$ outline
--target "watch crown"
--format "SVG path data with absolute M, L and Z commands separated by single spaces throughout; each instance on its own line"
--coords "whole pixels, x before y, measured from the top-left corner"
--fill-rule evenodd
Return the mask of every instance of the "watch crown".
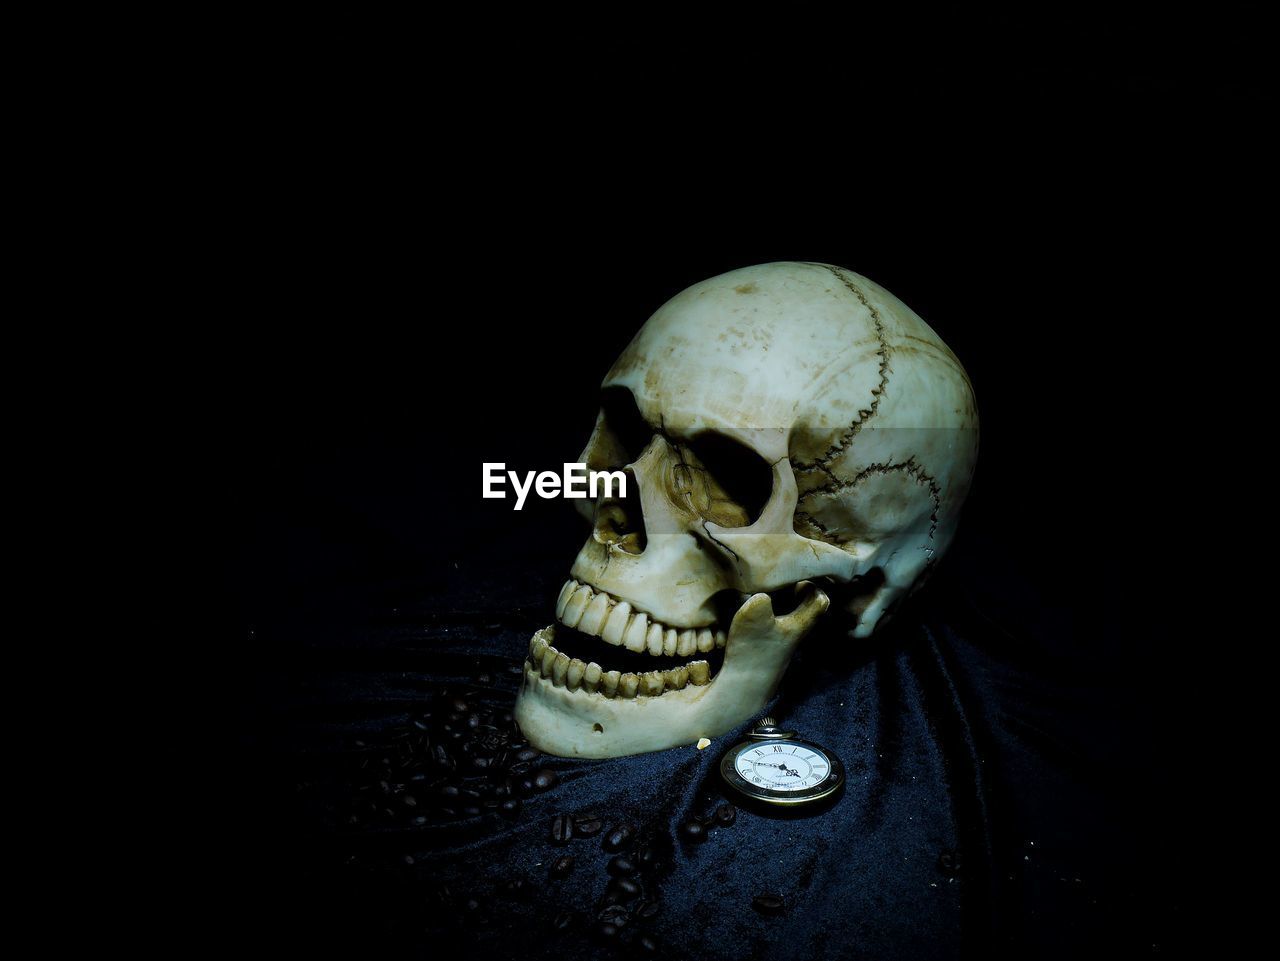
M 767 716 L 758 721 L 757 728 L 777 728 L 777 722 L 773 717 Z

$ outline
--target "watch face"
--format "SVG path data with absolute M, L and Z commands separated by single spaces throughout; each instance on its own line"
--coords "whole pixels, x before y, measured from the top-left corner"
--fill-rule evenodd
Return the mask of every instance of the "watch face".
M 722 763 L 722 774 L 729 783 L 743 793 L 779 803 L 795 803 L 823 797 L 839 786 L 842 775 L 839 763 L 816 745 L 789 739 L 751 741 L 731 750 Z

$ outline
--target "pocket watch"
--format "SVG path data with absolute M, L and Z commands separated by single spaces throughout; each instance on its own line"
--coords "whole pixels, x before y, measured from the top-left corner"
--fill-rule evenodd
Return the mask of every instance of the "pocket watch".
M 844 784 L 844 768 L 833 752 L 817 744 L 796 737 L 794 731 L 782 730 L 771 716 L 761 719 L 745 740 L 730 748 L 720 762 L 720 772 L 724 781 L 738 793 L 754 801 L 777 806 L 800 806 L 828 798 Z

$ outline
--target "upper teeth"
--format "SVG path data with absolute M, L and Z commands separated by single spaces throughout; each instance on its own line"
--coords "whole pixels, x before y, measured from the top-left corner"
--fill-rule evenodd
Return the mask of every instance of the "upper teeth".
M 695 628 L 678 628 L 666 626 L 645 612 L 633 610 L 631 604 L 617 599 L 607 593 L 570 579 L 563 587 L 557 600 L 556 617 L 564 625 L 634 652 L 648 651 L 651 655 L 688 656 L 698 652 L 705 653 L 725 646 L 727 638 L 726 631 L 709 627 Z

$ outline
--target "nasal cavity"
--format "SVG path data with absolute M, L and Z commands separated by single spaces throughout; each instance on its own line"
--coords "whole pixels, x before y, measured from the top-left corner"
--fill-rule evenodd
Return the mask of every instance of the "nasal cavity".
M 625 496 L 602 499 L 596 507 L 593 536 L 597 542 L 629 554 L 639 555 L 643 552 L 647 544 L 638 487 L 634 473 L 629 468 L 626 472 Z

